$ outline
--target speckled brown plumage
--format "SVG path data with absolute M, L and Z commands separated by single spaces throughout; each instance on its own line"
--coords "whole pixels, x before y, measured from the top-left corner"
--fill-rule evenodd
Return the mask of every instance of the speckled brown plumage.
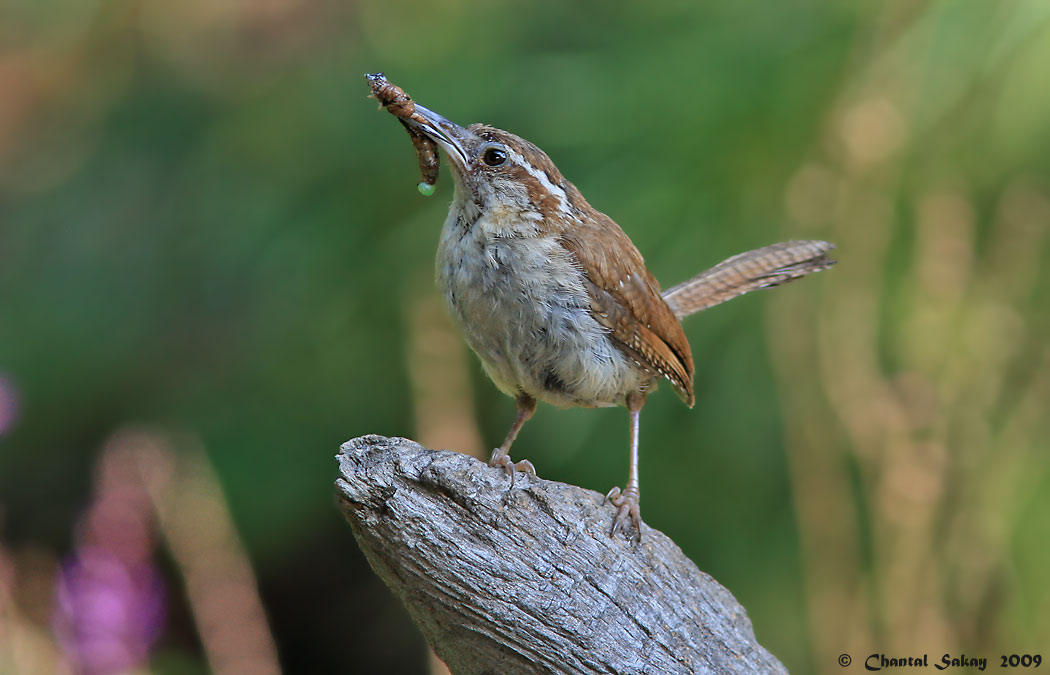
M 655 375 L 669 380 L 685 403 L 692 407 L 695 401 L 693 390 L 694 366 L 690 347 L 681 325 L 661 296 L 659 284 L 645 265 L 643 258 L 631 241 L 613 221 L 603 214 L 595 212 L 594 216 L 567 229 L 560 240 L 579 262 L 586 278 L 593 313 L 600 323 L 610 329 L 612 337 L 619 347 Z

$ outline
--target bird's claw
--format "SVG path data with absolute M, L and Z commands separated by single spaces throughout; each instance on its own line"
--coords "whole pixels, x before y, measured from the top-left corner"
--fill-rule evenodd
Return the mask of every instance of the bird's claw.
M 622 491 L 619 487 L 613 487 L 605 498 L 604 502 L 610 502 L 618 509 L 611 532 L 612 536 L 628 529 L 628 519 L 632 523 L 635 529 L 634 540 L 641 542 L 640 496 L 637 488 L 629 487 Z
M 517 471 L 521 471 L 529 474 L 536 475 L 536 470 L 532 463 L 527 460 L 522 460 L 516 463 L 512 461 L 507 451 L 500 448 L 494 450 L 488 464 L 493 467 L 501 467 L 510 476 L 510 488 L 513 489 Z

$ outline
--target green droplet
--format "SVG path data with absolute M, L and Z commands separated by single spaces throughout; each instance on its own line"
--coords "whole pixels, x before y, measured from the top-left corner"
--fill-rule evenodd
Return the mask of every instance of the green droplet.
M 436 187 L 435 185 L 420 181 L 417 186 L 420 193 L 424 196 L 431 196 L 435 193 Z

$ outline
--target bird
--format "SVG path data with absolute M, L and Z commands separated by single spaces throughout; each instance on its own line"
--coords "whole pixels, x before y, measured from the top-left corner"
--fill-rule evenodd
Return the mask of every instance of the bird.
M 455 191 L 440 236 L 436 259 L 436 280 L 452 316 L 495 387 L 516 401 L 517 414 L 502 444 L 493 451 L 489 463 L 509 474 L 512 488 L 516 471 L 536 473 L 529 460 L 513 461 L 509 452 L 523 425 L 534 415 L 538 400 L 559 407 L 626 407 L 629 415 L 629 472 L 624 488 L 614 487 L 605 497 L 615 508 L 611 534 L 632 530 L 640 541 L 639 426 L 641 408 L 658 382 L 666 379 L 687 407 L 695 405 L 693 355 L 680 320 L 748 291 L 776 286 L 834 265 L 828 254 L 835 246 L 820 240 L 786 241 L 736 255 L 678 285 L 663 291 L 631 239 L 613 219 L 591 206 L 572 182 L 568 181 L 545 152 L 520 136 L 485 124 L 461 126 L 416 103 L 380 73 L 368 76 L 374 96 L 409 129 L 424 167 L 423 148 L 440 147 L 450 167 Z M 435 163 L 428 182 L 419 184 L 425 195 L 438 175 Z

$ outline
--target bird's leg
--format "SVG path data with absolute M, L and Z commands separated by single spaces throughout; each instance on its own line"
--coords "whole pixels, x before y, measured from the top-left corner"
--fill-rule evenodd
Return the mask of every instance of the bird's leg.
M 636 530 L 635 539 L 641 541 L 640 497 L 638 467 L 639 424 L 640 412 L 645 400 L 645 393 L 635 392 L 628 395 L 626 402 L 630 417 L 630 463 L 628 481 L 622 492 L 619 487 L 614 487 L 605 498 L 618 508 L 612 531 L 614 535 L 626 528 L 628 519 L 632 522 Z
M 536 406 L 536 400 L 526 394 L 521 394 L 517 399 L 517 415 L 502 445 L 494 450 L 488 465 L 495 467 L 501 467 L 509 474 L 511 481 L 511 488 L 513 488 L 516 471 L 520 470 L 535 475 L 536 471 L 531 462 L 524 460 L 515 463 L 510 459 L 509 450 L 522 426 L 534 414 Z

